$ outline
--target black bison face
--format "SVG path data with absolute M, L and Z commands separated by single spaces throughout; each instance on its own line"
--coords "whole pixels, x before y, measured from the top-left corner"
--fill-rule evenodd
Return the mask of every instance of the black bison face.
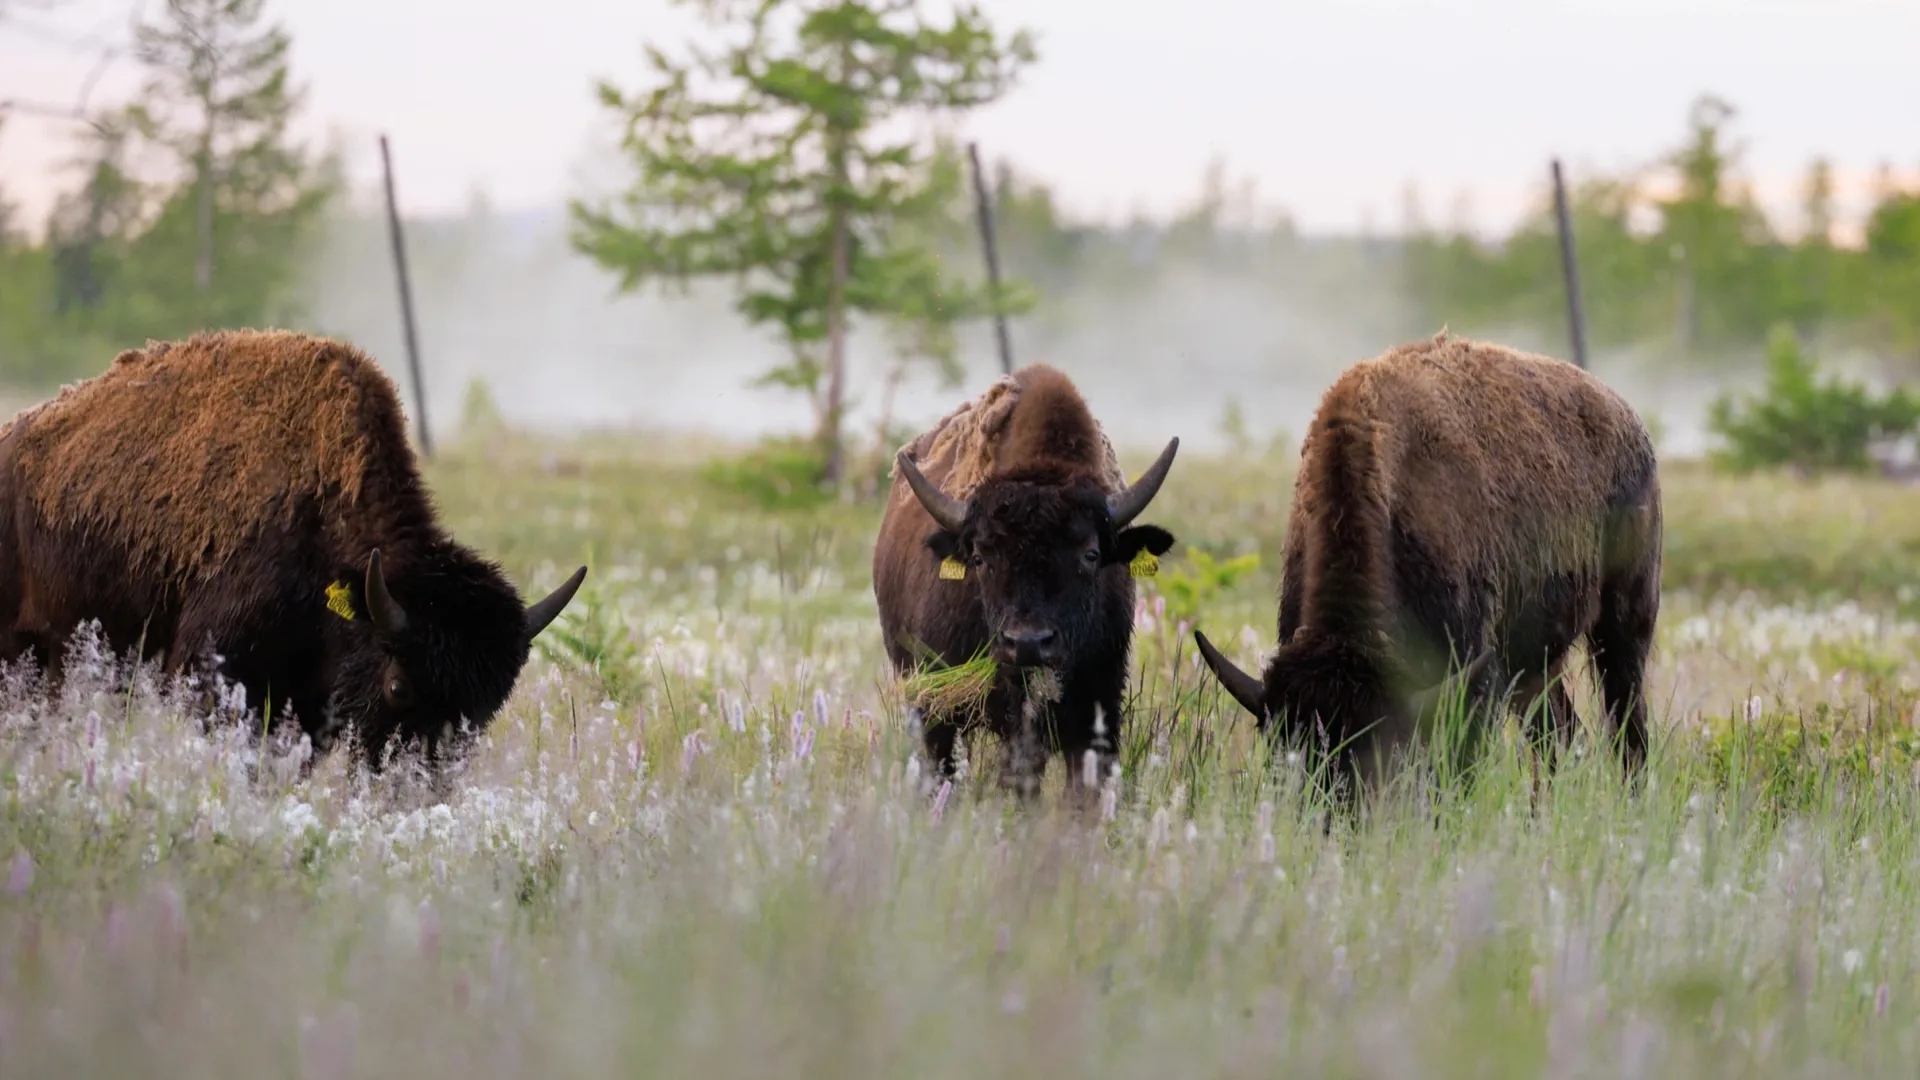
M 433 752 L 449 728 L 457 729 L 463 720 L 481 726 L 503 706 L 528 656 L 533 638 L 560 614 L 585 579 L 583 566 L 549 596 L 526 607 L 491 565 L 473 559 L 431 558 L 405 572 L 390 591 L 378 549 L 371 552 L 360 596 L 330 595 L 329 606 L 348 621 L 336 668 L 327 731 L 337 736 L 350 724 L 376 764 L 390 737 L 421 738 Z
M 1086 477 L 1017 471 L 987 480 L 967 501 L 950 498 L 929 482 L 903 453 L 899 465 L 919 500 L 940 527 L 925 540 L 946 578 L 959 577 L 975 589 L 987 624 L 992 658 L 1003 665 L 1054 668 L 1110 637 L 1103 597 L 1113 586 L 1125 584 L 1128 564 L 1145 552 L 1157 557 L 1171 548 L 1175 537 L 1160 527 L 1130 524 L 1155 496 L 1170 467 L 1179 442 L 1175 438 L 1136 484 L 1107 497 Z

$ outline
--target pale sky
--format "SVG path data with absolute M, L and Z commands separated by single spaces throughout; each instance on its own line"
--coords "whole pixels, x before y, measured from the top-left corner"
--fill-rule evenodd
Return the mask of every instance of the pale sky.
M 1395 227 L 1406 182 L 1418 181 L 1428 217 L 1445 222 L 1459 192 L 1468 191 L 1480 226 L 1505 224 L 1557 152 L 1573 167 L 1635 163 L 1678 138 L 1692 97 L 1709 89 L 1733 102 L 1763 199 L 1788 202 L 1810 155 L 1830 154 L 1855 192 L 1882 160 L 1912 177 L 1920 166 L 1920 2 L 1857 0 L 1183 0 L 982 0 L 1002 28 L 1019 23 L 1038 32 L 1042 58 L 1008 99 L 966 120 L 964 133 L 1054 185 L 1070 208 L 1085 214 L 1165 213 L 1190 199 L 1214 153 L 1307 228 Z M 589 89 L 596 75 L 633 85 L 642 72 L 639 44 L 650 36 L 672 40 L 687 21 L 664 0 L 550 0 L 534 5 L 451 0 L 270 0 L 269 9 L 295 32 L 295 74 L 310 86 L 313 123 L 335 125 L 349 138 L 359 180 L 377 179 L 377 132 L 392 136 L 407 211 L 457 210 L 478 186 L 503 210 L 557 205 L 576 186 L 582 161 L 605 120 Z M 18 13 L 0 28 L 0 96 L 64 105 L 78 95 L 95 55 L 60 42 L 100 31 L 119 39 L 135 0 L 70 0 L 64 11 Z M 49 201 L 67 127 L 16 115 L 0 134 L 0 183 L 36 217 Z M 136 72 L 123 60 L 99 84 L 96 103 L 127 94 Z

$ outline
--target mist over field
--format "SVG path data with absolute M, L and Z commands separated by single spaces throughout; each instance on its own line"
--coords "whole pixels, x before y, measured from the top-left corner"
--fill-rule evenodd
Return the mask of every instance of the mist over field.
M 469 380 L 484 379 L 508 423 L 543 431 L 622 426 L 696 432 L 732 439 L 811 430 L 809 407 L 800 395 L 749 383 L 784 356 L 775 334 L 746 325 L 733 309 L 730 281 L 698 282 L 685 292 L 617 294 L 615 279 L 568 245 L 565 209 L 411 219 L 405 224 L 432 431 L 452 433 Z M 1045 361 L 1073 377 L 1117 444 L 1152 447 L 1177 434 L 1190 449 L 1215 452 L 1229 445 L 1221 421 L 1229 400 L 1238 401 L 1252 439 L 1303 432 L 1323 391 L 1343 368 L 1404 340 L 1433 333 L 1402 286 L 1394 242 L 1303 236 L 1296 241 L 1299 258 L 1252 272 L 1189 258 L 1165 262 L 1144 284 L 1078 283 L 1043 296 L 1037 312 L 1010 323 L 1015 364 Z M 391 249 L 377 206 L 363 205 L 332 224 L 304 291 L 312 328 L 349 338 L 370 351 L 400 382 L 412 408 Z M 1705 449 L 1704 409 L 1726 380 L 1697 372 L 1676 372 L 1647 352 L 1602 352 L 1593 359 L 1596 371 L 1658 424 L 1663 454 L 1690 458 Z M 982 319 L 962 332 L 963 385 L 942 389 L 932 366 L 920 364 L 897 392 L 896 421 L 919 429 L 975 393 L 999 371 L 991 323 Z M 849 341 L 852 434 L 871 439 L 890 357 L 881 334 L 856 322 Z M 1565 337 L 1521 324 L 1498 335 L 1507 343 L 1565 357 Z M 1139 258 L 1169 258 L 1143 246 Z M 977 278 L 977 261 L 956 271 Z

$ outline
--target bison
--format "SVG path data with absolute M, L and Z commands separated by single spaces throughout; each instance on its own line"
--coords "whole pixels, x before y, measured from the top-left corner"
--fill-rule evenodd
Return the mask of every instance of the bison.
M 115 649 L 138 647 L 174 675 L 212 655 L 220 673 L 277 716 L 292 714 L 321 753 L 351 730 L 375 770 L 390 739 L 419 740 L 437 758 L 447 729 L 461 719 L 483 725 L 508 698 L 535 638 L 567 605 L 587 573 L 584 565 L 547 597 L 525 606 L 500 569 L 442 531 L 417 469 L 393 384 L 369 357 L 350 345 L 297 332 L 216 331 L 121 353 L 105 372 L 17 415 L 0 433 L 0 653 L 10 661 L 32 652 L 57 678 L 68 638 L 80 623 L 94 619 Z
M 969 709 L 921 693 L 912 704 L 928 756 L 941 777 L 954 774 L 956 738 L 963 728 L 986 727 L 1005 745 L 1002 785 L 1024 799 L 1036 795 L 1051 753 L 1065 755 L 1070 790 L 1083 791 L 1083 767 L 1089 752 L 1100 777 L 1110 775 L 1117 755 L 1135 604 L 1134 576 L 1148 574 L 1175 540 L 1157 526 L 1132 524 L 1157 494 L 1178 451 L 1176 437 L 1133 485 L 1127 485 L 1111 446 L 1076 388 L 1061 371 L 1033 364 L 1004 377 L 899 451 L 873 558 L 873 584 L 888 656 L 897 672 L 908 674 L 924 659 L 962 668 L 983 654 L 996 663 L 991 683 Z
M 1327 390 L 1303 444 L 1285 540 L 1278 619 L 1278 648 L 1259 679 L 1240 670 L 1196 630 L 1196 644 L 1219 682 L 1271 734 L 1333 744 L 1337 766 L 1354 780 L 1363 754 L 1375 771 L 1407 744 L 1445 686 L 1439 685 L 1451 659 L 1474 658 L 1456 675 L 1477 707 L 1548 696 L 1535 737 L 1550 723 L 1564 746 L 1579 719 L 1559 677 L 1571 646 L 1585 639 L 1629 774 L 1645 759 L 1648 735 L 1642 685 L 1660 602 L 1662 516 L 1656 456 L 1646 428 L 1627 402 L 1587 372 L 1567 362 L 1446 334 L 1434 338 L 1400 346 L 1350 368 Z

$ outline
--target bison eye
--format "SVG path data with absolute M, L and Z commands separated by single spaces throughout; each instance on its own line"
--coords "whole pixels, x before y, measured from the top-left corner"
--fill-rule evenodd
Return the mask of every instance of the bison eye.
M 1100 551 L 1097 546 L 1086 549 L 1083 553 L 1083 558 L 1087 565 L 1091 566 L 1095 566 L 1099 563 L 1100 557 Z
M 388 679 L 385 686 L 385 696 L 389 704 L 395 706 L 403 706 L 409 703 L 411 696 L 411 689 L 407 681 L 403 677 L 396 675 Z

